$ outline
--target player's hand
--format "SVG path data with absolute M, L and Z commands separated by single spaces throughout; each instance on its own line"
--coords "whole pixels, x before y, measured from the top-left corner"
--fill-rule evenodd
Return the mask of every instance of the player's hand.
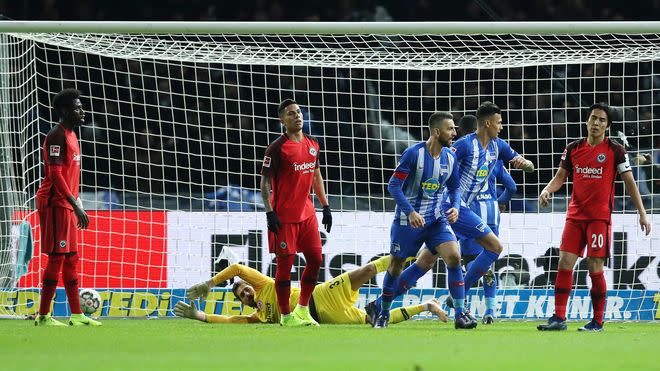
M 80 207 L 76 205 L 76 207 L 74 207 L 74 212 L 77 218 L 77 225 L 79 229 L 87 229 L 89 225 L 89 218 L 85 210 Z
M 646 153 L 644 154 L 638 154 L 638 155 L 634 157 L 633 161 L 635 165 L 647 165 L 652 163 L 652 158 L 651 154 Z
M 278 234 L 279 230 L 282 226 L 282 225 L 275 211 L 270 211 L 266 213 L 267 219 L 267 226 L 269 230 L 275 234 Z
M 206 282 L 202 282 L 194 285 L 188 289 L 187 288 L 186 295 L 187 299 L 192 301 L 198 298 L 206 299 L 210 290 L 209 286 Z
M 323 214 L 322 223 L 328 233 L 330 233 L 332 225 L 332 217 L 331 210 L 328 204 L 327 206 L 323 206 L 323 210 L 322 212 Z
M 439 320 L 443 322 L 447 322 L 448 320 L 448 316 L 447 312 L 443 310 L 440 304 L 437 299 L 434 298 L 430 300 L 430 301 L 426 303 L 428 306 L 428 310 L 432 313 L 438 316 Z
M 535 168 L 533 163 L 529 160 L 526 159 L 522 156 L 521 155 L 514 157 L 510 162 L 511 164 L 514 168 L 523 170 L 525 172 L 529 173 L 533 172 Z
M 540 206 L 544 208 L 549 206 L 549 200 L 551 196 L 550 192 L 544 189 L 539 196 L 539 202 Z
M 641 229 L 647 236 L 650 234 L 651 230 L 651 225 L 649 221 L 647 219 L 646 215 L 642 215 L 644 216 L 640 216 L 639 221 Z
M 450 224 L 451 224 L 455 223 L 458 219 L 459 211 L 455 208 L 450 208 L 445 212 L 447 220 Z
M 183 318 L 196 319 L 201 321 L 205 321 L 205 316 L 203 312 L 198 311 L 193 301 L 190 305 L 182 301 L 176 303 L 174 310 L 175 315 Z
M 502 212 L 506 211 L 507 205 L 506 203 L 500 203 L 498 204 L 500 212 Z
M 411 227 L 415 228 L 419 228 L 424 226 L 425 222 L 424 218 L 418 213 L 417 212 L 413 210 L 408 216 L 410 223 Z

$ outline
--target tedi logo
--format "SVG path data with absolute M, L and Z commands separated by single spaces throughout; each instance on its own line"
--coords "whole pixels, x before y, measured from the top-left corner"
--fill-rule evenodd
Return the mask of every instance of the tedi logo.
M 310 162 L 299 164 L 294 162 L 293 165 L 295 171 L 302 171 L 309 170 L 315 168 L 315 162 Z
M 588 166 L 583 167 L 575 166 L 575 171 L 577 174 L 596 175 L 602 175 L 603 173 L 603 169 L 602 167 L 596 168 L 586 167 Z

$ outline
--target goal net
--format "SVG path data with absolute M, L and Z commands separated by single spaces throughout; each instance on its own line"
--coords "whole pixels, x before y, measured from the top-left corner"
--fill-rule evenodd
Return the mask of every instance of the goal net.
M 427 137 L 426 122 L 434 111 L 450 111 L 457 120 L 465 114 L 473 114 L 480 103 L 489 99 L 503 109 L 504 128 L 499 135 L 538 166 L 533 174 L 510 170 L 519 187 L 501 221 L 500 236 L 505 249 L 493 268 L 499 279 L 496 318 L 541 319 L 554 313 L 553 286 L 557 271 L 559 245 L 571 184 L 556 193 L 549 209 L 538 210 L 537 196 L 555 172 L 566 144 L 585 135 L 586 107 L 601 100 L 616 108 L 616 118 L 608 134 L 627 147 L 637 181 L 654 229 L 660 228 L 660 182 L 654 165 L 659 163 L 660 35 L 642 32 L 576 33 L 569 23 L 553 32 L 537 32 L 533 26 L 519 32 L 478 31 L 453 33 L 451 28 L 417 26 L 384 33 L 372 32 L 364 23 L 321 34 L 251 30 L 190 32 L 190 25 L 179 24 L 167 32 L 62 32 L 0 33 L 0 189 L 2 217 L 0 239 L 0 314 L 35 314 L 46 256 L 40 253 L 39 224 L 35 209 L 35 194 L 43 174 L 41 144 L 57 118 L 50 107 L 51 97 L 65 87 L 81 89 L 88 120 L 78 131 L 82 155 L 81 198 L 92 219 L 89 229 L 80 233 L 80 287 L 98 289 L 105 302 L 99 316 L 170 316 L 174 303 L 184 297 L 186 287 L 205 280 L 232 263 L 242 263 L 273 277 L 274 257 L 268 253 L 265 217 L 259 189 L 261 162 L 267 145 L 283 132 L 275 108 L 284 98 L 294 98 L 301 105 L 305 119 L 304 131 L 318 138 L 321 148 L 320 160 L 334 217 L 332 233 L 321 231 L 324 261 L 319 278 L 321 282 L 389 253 L 389 229 L 395 204 L 387 192 L 387 182 L 404 148 Z M 657 229 L 647 238 L 640 230 L 635 210 L 618 181 L 613 220 L 613 244 L 605 275 L 609 287 L 606 320 L 657 320 L 660 280 L 660 238 Z M 590 281 L 585 260 L 579 260 L 575 273 L 575 285 L 567 312 L 569 319 L 591 318 Z M 446 267 L 441 261 L 401 301 L 406 304 L 447 296 Z M 202 308 L 208 313 L 236 314 L 242 309 L 229 289 L 215 290 Z M 375 298 L 383 279 L 380 273 L 361 292 L 358 307 Z M 27 264 L 29 245 L 20 235 L 20 222 L 30 221 L 35 242 L 32 260 Z M 484 308 L 483 288 L 473 288 L 468 296 L 473 313 L 480 317 Z M 54 303 L 55 315 L 67 315 L 66 295 L 60 287 Z M 291 276 L 295 286 L 305 261 L 300 255 Z

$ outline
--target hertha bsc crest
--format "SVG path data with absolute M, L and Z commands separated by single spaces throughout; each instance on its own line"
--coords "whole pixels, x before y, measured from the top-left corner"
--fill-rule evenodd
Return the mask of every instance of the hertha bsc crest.
M 66 242 L 65 240 L 61 240 L 59 243 L 59 247 L 61 248 L 65 248 L 66 246 Z
M 287 247 L 287 243 L 285 242 L 281 242 L 280 244 L 280 248 L 282 249 L 286 249 Z

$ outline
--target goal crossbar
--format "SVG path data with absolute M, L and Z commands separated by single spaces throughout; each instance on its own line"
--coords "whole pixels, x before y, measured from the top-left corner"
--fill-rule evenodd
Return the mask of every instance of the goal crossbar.
M 518 34 L 524 33 L 541 35 L 556 34 L 570 35 L 583 34 L 613 34 L 632 33 L 643 34 L 660 32 L 660 21 L 630 22 L 626 21 L 606 22 L 583 21 L 561 22 L 298 22 L 292 23 L 284 22 L 153 22 L 92 21 L 1 21 L 0 32 L 27 32 L 31 33 L 46 32 L 95 33 L 140 33 L 147 34 L 170 33 L 195 34 L 221 34 L 225 33 L 238 34 L 406 34 Z

